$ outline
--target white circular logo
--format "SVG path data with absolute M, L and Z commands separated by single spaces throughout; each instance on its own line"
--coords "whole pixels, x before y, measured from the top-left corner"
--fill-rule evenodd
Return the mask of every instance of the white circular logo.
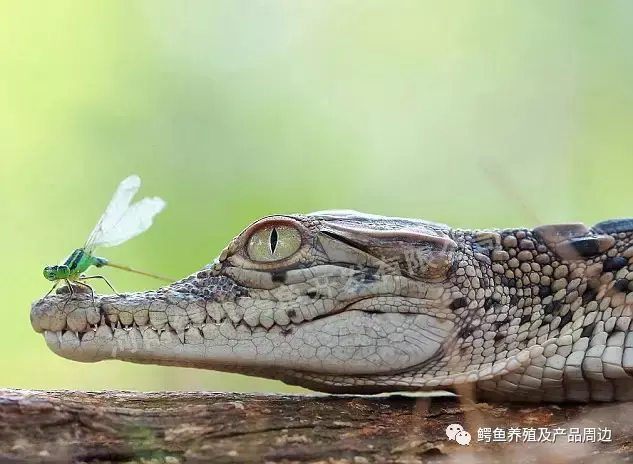
M 460 431 L 462 432 L 458 432 L 455 436 L 455 441 L 461 445 L 464 446 L 469 445 L 469 444 L 471 440 L 471 435 L 466 431 Z
M 461 425 L 457 424 L 450 424 L 446 429 L 446 433 L 447 437 L 451 440 L 455 440 L 456 434 L 465 430 L 463 428 Z
M 461 445 L 465 446 L 469 444 L 471 440 L 471 435 L 466 431 L 464 429 L 460 424 L 450 424 L 446 429 L 446 434 L 449 440 L 454 440 Z

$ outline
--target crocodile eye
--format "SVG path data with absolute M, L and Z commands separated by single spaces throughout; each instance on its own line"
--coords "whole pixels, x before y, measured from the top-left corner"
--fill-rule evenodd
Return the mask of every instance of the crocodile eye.
M 284 225 L 271 225 L 262 228 L 253 233 L 249 239 L 247 246 L 247 252 L 249 257 L 252 261 L 269 262 L 281 260 L 289 257 L 297 251 L 301 245 L 301 234 L 296 228 Z

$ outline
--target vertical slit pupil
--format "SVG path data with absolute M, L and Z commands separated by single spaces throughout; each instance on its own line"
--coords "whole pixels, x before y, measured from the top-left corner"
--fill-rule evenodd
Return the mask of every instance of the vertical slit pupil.
M 271 254 L 274 254 L 278 241 L 278 233 L 276 229 L 277 228 L 273 228 L 271 232 L 270 239 L 270 244 Z

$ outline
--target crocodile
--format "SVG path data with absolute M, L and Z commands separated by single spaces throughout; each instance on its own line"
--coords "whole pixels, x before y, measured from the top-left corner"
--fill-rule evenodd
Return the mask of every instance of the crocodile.
M 63 289 L 32 304 L 31 323 L 54 353 L 74 361 L 91 362 L 114 359 L 130 362 L 209 369 L 270 378 L 322 392 L 358 394 L 439 390 L 456 392 L 469 391 L 481 400 L 555 403 L 633 401 L 633 219 L 611 219 L 589 227 L 581 223 L 543 225 L 535 228 L 464 230 L 424 220 L 370 215 L 344 209 L 307 214 L 273 215 L 257 220 L 237 235 L 211 264 L 173 284 L 151 291 L 94 296 L 75 292 L 71 298 Z

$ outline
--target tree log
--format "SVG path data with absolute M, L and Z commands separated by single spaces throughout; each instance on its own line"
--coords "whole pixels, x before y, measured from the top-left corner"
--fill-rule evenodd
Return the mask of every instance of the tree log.
M 498 462 L 619 462 L 633 459 L 633 404 L 553 405 L 500 405 L 467 403 L 455 398 L 423 398 L 397 395 L 385 397 L 162 392 L 158 393 L 5 390 L 0 390 L 0 462 L 70 462 L 77 463 L 136 462 L 169 463 L 192 462 L 234 463 L 251 462 L 286 463 L 347 463 Z M 446 430 L 450 424 L 461 424 L 473 437 L 469 446 L 447 438 Z M 539 426 L 552 433 L 561 428 L 567 433 L 557 435 L 554 442 L 539 440 Z M 494 442 L 494 428 L 505 430 L 506 439 Z M 574 432 L 574 427 L 581 431 L 581 441 L 569 443 Z M 601 433 L 602 441 L 591 442 L 591 429 Z M 521 435 L 532 429 L 536 431 L 537 442 Z M 519 437 L 509 441 L 510 427 L 520 431 Z

